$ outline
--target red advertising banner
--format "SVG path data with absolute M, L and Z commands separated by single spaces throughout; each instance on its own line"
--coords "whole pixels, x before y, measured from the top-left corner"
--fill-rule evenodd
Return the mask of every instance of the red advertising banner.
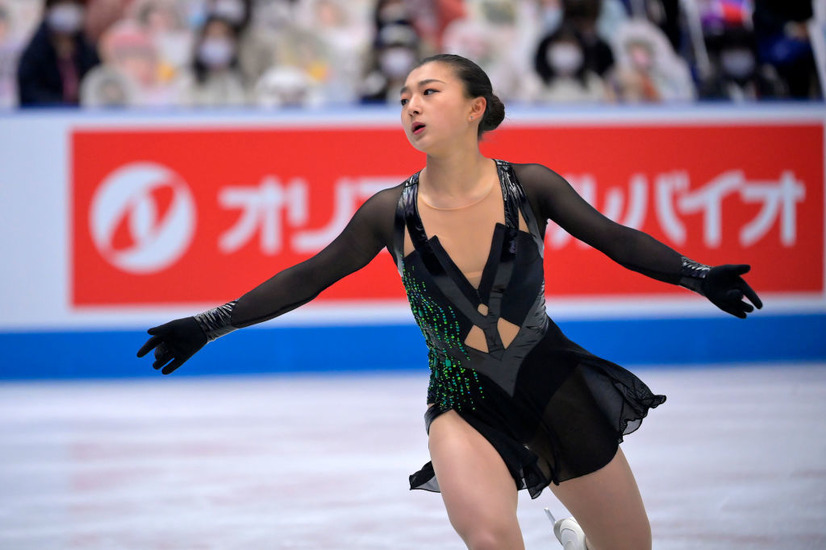
M 119 129 L 79 130 L 72 133 L 72 302 L 74 306 L 215 303 L 235 298 L 271 275 L 318 252 L 341 231 L 357 208 L 377 190 L 396 185 L 424 164 L 423 156 L 409 146 L 400 128 L 339 128 L 211 129 Z M 710 124 L 675 124 L 511 127 L 499 130 L 484 143 L 485 154 L 515 162 L 539 162 L 562 174 L 588 201 L 613 220 L 647 232 L 686 255 L 704 263 L 751 263 L 750 281 L 762 292 L 822 292 L 824 275 L 824 204 L 823 125 L 754 123 Z M 666 295 L 677 290 L 624 269 L 550 224 L 546 237 L 546 272 L 549 295 L 587 297 L 631 295 Z M 373 263 L 325 291 L 317 300 L 369 300 L 404 299 L 403 290 L 390 255 L 384 252 Z

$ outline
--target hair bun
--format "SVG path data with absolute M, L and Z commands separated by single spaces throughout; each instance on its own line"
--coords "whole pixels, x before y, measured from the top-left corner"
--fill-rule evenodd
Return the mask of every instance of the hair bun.
M 503 103 L 496 94 L 491 93 L 489 97 L 487 97 L 487 106 L 480 125 L 480 130 L 483 132 L 491 131 L 497 128 L 502 122 L 505 116 L 505 107 Z

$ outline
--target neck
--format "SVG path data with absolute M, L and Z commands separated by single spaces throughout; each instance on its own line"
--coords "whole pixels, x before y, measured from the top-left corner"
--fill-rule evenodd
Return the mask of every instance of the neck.
M 491 161 L 480 153 L 478 147 L 464 149 L 459 149 L 444 155 L 428 155 L 426 166 L 420 179 L 428 195 L 447 198 L 462 198 L 487 188 L 485 174 L 490 168 Z

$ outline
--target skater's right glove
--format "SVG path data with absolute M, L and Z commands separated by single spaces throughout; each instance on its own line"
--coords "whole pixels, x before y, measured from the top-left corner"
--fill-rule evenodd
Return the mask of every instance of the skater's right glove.
M 150 337 L 137 353 L 137 357 L 143 357 L 150 351 L 154 349 L 155 360 L 153 366 L 156 370 L 161 369 L 164 376 L 172 373 L 210 341 L 235 330 L 230 321 L 235 301 L 194 316 L 179 319 L 148 329 Z
M 695 262 L 687 258 L 683 258 L 682 274 L 680 285 L 699 293 L 709 299 L 712 303 L 725 312 L 740 318 L 744 318 L 756 308 L 761 309 L 763 305 L 759 297 L 742 277 L 746 273 L 750 270 L 750 265 L 723 265 L 711 267 Z M 744 301 L 744 297 L 749 300 L 751 304 Z

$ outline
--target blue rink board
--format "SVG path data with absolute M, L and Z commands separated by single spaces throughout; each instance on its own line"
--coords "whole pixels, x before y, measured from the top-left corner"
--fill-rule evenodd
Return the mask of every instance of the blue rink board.
M 558 323 L 568 337 L 594 353 L 625 366 L 668 365 L 678 366 L 746 362 L 826 361 L 826 314 L 769 316 L 758 314 L 745 321 L 729 318 L 575 320 Z M 387 371 L 427 371 L 427 359 L 422 337 L 415 324 L 382 326 L 339 326 L 258 328 L 239 331 L 208 345 L 177 372 L 176 376 L 235 374 Z M 147 338 L 143 331 L 78 331 L 0 332 L 0 380 L 99 378 L 122 378 L 156 376 L 149 359 L 138 360 L 134 354 Z

